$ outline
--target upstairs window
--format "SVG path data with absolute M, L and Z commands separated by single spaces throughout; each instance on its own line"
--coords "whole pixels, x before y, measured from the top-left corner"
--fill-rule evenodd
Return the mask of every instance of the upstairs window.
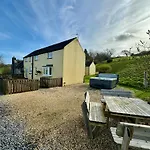
M 52 52 L 49 52 L 48 55 L 48 59 L 52 59 Z
M 38 59 L 38 55 L 34 56 L 35 61 L 39 60 Z
M 29 61 L 27 60 L 29 59 L 25 58 L 25 62 Z

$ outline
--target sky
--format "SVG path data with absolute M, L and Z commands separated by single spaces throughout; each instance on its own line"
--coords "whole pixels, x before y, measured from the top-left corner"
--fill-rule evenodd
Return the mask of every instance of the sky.
M 5 63 L 11 63 L 12 55 L 19 59 L 21 59 L 26 55 L 34 50 L 75 37 L 78 33 L 78 37 L 83 49 L 87 49 L 91 51 L 96 51 L 101 52 L 108 48 L 112 48 L 115 49 L 115 55 L 120 55 L 122 50 L 132 47 L 134 52 L 135 43 L 138 43 L 139 40 L 147 41 L 149 37 L 146 33 L 149 28 L 150 30 L 150 0 L 0 0 L 0 55 L 2 55 Z

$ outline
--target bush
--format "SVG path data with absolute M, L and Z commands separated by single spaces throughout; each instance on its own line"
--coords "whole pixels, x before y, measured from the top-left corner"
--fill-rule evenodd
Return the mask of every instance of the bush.
M 106 64 L 100 64 L 102 65 L 98 64 L 96 67 L 96 71 L 100 73 L 107 73 L 111 72 L 112 68 L 110 65 Z
M 107 63 L 109 63 L 113 61 L 113 59 L 111 58 L 107 60 Z

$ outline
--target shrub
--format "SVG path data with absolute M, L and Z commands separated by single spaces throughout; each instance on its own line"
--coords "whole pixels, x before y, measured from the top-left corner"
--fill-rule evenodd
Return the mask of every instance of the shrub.
M 107 63 L 109 63 L 113 61 L 113 59 L 111 58 L 107 60 Z
M 98 64 L 96 67 L 96 71 L 100 73 L 107 73 L 111 72 L 112 69 L 110 65 L 106 64 L 100 64 L 102 65 Z

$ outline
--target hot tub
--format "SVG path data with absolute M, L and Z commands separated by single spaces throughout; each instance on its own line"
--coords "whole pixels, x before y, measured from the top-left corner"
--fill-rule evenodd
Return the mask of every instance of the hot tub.
M 111 89 L 115 88 L 119 80 L 119 76 L 115 74 L 106 74 L 102 73 L 104 74 L 99 74 L 98 77 L 91 77 L 90 80 L 90 87 L 92 87 L 102 89 Z

